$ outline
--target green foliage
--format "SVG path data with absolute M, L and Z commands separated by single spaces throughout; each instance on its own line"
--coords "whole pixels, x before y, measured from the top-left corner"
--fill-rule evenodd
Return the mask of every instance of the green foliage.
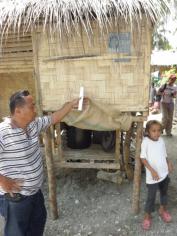
M 177 66 L 174 66 L 172 67 L 168 70 L 164 71 L 164 72 L 161 76 L 162 78 L 160 82 L 160 86 L 161 85 L 167 82 L 170 75 L 175 74 L 177 77 Z M 176 84 L 177 82 L 177 81 L 175 82 Z
M 153 49 L 162 50 L 168 50 L 173 49 L 172 44 L 171 46 L 167 37 L 170 35 L 172 36 L 173 35 L 177 32 L 177 26 L 175 23 L 177 20 L 177 0 L 169 0 L 169 2 L 171 6 L 170 12 L 167 12 L 167 13 L 163 18 L 159 19 L 159 22 L 154 31 L 153 36 L 152 47 Z M 174 28 L 170 27 L 168 27 L 169 22 L 172 24 L 174 24 Z
M 155 87 L 159 87 L 160 85 L 160 78 L 158 77 L 153 77 L 152 75 L 151 82 L 153 82 Z
M 152 76 L 151 78 L 151 82 L 153 82 L 156 88 L 157 87 L 161 86 L 161 85 L 166 83 L 167 82 L 170 75 L 175 74 L 177 77 L 177 65 L 175 65 L 173 66 L 168 70 L 166 70 L 161 74 L 161 78 L 160 76 L 158 77 Z M 177 84 L 177 80 L 175 83 Z
M 153 49 L 164 50 L 168 50 L 172 49 L 172 47 L 169 42 L 165 35 L 166 33 L 166 31 L 164 30 L 159 30 L 159 28 L 156 28 L 153 35 L 152 46 Z M 159 24 L 159 27 L 163 27 L 164 22 L 162 22 L 160 26 Z

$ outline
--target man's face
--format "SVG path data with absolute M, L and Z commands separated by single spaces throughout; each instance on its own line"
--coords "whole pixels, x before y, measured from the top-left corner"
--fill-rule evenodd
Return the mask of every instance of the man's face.
M 28 124 L 34 120 L 36 116 L 36 109 L 34 100 L 32 96 L 30 95 L 26 96 L 24 98 L 26 102 L 25 105 L 19 108 L 19 114 L 21 118 L 26 124 Z
M 175 83 L 176 79 L 175 75 L 174 77 L 170 77 L 169 80 L 169 84 L 171 85 Z

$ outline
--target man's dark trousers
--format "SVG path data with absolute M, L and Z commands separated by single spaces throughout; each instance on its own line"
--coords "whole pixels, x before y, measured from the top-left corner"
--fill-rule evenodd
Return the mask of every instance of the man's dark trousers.
M 5 219 L 4 236 L 42 236 L 43 234 L 47 215 L 46 210 L 44 203 L 44 198 L 42 193 L 40 189 L 36 194 L 29 196 L 25 197 L 25 198 L 18 202 L 14 202 L 6 199 L 4 196 L 0 196 L 0 213 Z

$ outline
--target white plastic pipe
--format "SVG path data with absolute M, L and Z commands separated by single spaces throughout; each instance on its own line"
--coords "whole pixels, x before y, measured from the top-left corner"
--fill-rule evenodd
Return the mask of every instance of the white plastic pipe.
M 79 96 L 80 100 L 79 98 L 78 110 L 81 111 L 82 111 L 83 107 L 84 91 L 84 87 L 82 85 L 80 88 L 80 92 Z

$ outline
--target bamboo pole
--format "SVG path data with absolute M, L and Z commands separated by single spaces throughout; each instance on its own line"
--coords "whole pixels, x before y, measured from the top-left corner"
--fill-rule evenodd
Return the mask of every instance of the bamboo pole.
M 133 129 L 133 123 L 131 127 L 126 133 L 126 135 L 124 145 L 124 165 L 126 173 L 128 179 L 131 180 L 133 179 L 133 169 L 130 165 L 129 163 L 130 161 L 130 146 L 131 140 Z
M 139 206 L 140 194 L 141 176 L 141 168 L 140 153 L 142 137 L 143 128 L 143 124 L 144 123 L 141 122 L 137 123 L 137 128 L 136 143 L 136 147 L 135 162 L 134 179 L 133 192 L 133 196 L 132 205 L 133 213 L 136 214 L 139 212 Z
M 45 151 L 47 170 L 48 178 L 49 196 L 49 203 L 51 214 L 53 219 L 57 219 L 58 218 L 57 201 L 56 184 L 56 180 L 54 168 L 52 150 L 52 132 L 51 128 L 48 128 L 46 132 L 44 133 L 45 147 Z
M 70 56 L 57 56 L 48 58 L 43 60 L 43 62 L 46 62 L 58 60 L 63 60 L 61 61 L 66 60 L 78 59 L 82 58 L 97 57 L 99 56 L 94 54 L 93 55 L 91 54 L 89 55 L 84 55 Z
M 63 161 L 64 161 L 63 152 L 62 148 L 61 133 L 60 124 L 59 122 L 56 126 L 57 140 L 57 146 L 58 154 L 58 158 L 60 162 Z
M 119 168 L 120 167 L 120 163 L 121 165 L 120 160 L 120 130 L 116 130 L 116 140 L 115 155 L 115 162 L 119 164 Z
M 51 135 L 52 149 L 52 153 L 54 157 L 56 153 L 55 148 L 55 130 L 54 126 L 49 127 L 51 128 Z M 52 113 L 51 112 L 51 114 L 52 114 Z
M 40 34 L 37 34 L 37 33 L 33 31 L 32 34 L 32 40 L 33 50 L 34 66 L 34 76 L 35 80 L 36 96 L 36 100 L 37 108 L 39 115 L 42 115 L 42 98 L 41 85 L 40 80 L 39 63 L 38 53 L 39 49 L 39 40 Z

